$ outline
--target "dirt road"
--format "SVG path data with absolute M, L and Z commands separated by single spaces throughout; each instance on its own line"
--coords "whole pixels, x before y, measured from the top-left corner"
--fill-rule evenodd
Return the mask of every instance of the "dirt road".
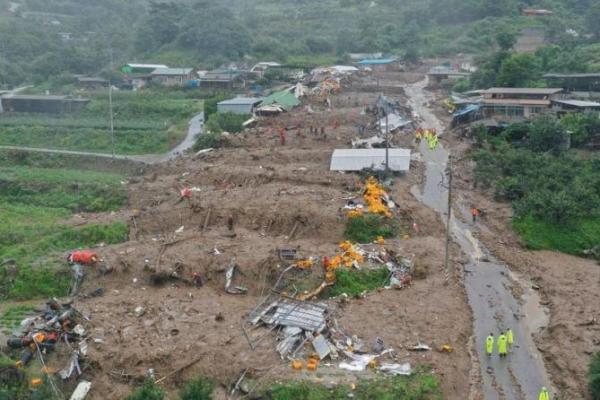
M 465 284 L 473 314 L 475 342 L 482 379 L 482 394 L 476 397 L 493 400 L 498 399 L 522 400 L 536 398 L 541 386 L 549 386 L 549 381 L 540 355 L 534 344 L 531 334 L 533 329 L 539 327 L 539 319 L 545 317 L 536 301 L 540 300 L 531 296 L 522 307 L 511 291 L 515 279 L 506 266 L 497 261 L 493 256 L 473 235 L 474 225 L 465 223 L 453 215 L 450 225 L 452 235 L 468 258 L 469 262 L 465 269 Z M 426 164 L 426 179 L 422 191 L 418 189 L 413 190 L 423 203 L 444 216 L 447 211 L 447 199 L 448 193 L 442 182 L 447 165 L 449 152 L 440 145 L 435 151 L 428 150 L 426 143 L 422 143 L 420 151 Z M 439 134 L 443 136 L 444 126 L 427 106 L 433 99 L 432 95 L 425 91 L 426 80 L 406 86 L 405 90 L 412 108 L 423 119 L 422 128 L 435 128 Z M 511 327 L 515 336 L 515 347 L 506 359 L 500 359 L 496 354 L 491 358 L 487 357 L 484 351 L 484 340 L 491 331 L 497 338 L 499 332 Z
M 101 153 L 58 149 L 44 148 L 38 148 L 19 146 L 11 146 L 1 145 L 0 149 L 24 151 L 44 153 L 83 156 L 105 158 L 123 160 L 127 160 L 149 164 L 154 164 L 168 161 L 177 157 L 192 147 L 196 140 L 197 136 L 201 134 L 205 116 L 201 113 L 192 118 L 189 122 L 188 131 L 186 136 L 181 143 L 167 153 L 161 154 L 133 155 L 113 155 L 109 153 Z

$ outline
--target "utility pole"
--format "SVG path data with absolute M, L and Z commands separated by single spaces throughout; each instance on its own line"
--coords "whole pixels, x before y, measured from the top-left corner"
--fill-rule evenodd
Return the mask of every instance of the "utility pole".
M 112 96 L 112 82 L 111 75 L 109 75 L 109 99 L 110 121 L 111 142 L 112 146 L 112 158 L 114 161 L 116 157 L 115 150 L 115 146 L 114 123 L 113 107 Z M 110 51 L 110 74 L 112 74 L 113 66 L 113 50 L 111 46 Z
M 385 165 L 386 179 L 389 172 L 389 132 L 388 117 L 388 113 L 386 110 L 385 116 L 386 128 L 385 139 L 386 143 L 385 154 Z
M 447 169 L 448 181 L 448 194 L 447 215 L 446 232 L 445 255 L 445 279 L 447 285 L 449 278 L 449 255 L 450 239 L 451 235 L 450 230 L 451 230 L 450 223 L 451 225 L 452 205 L 452 186 L 453 174 L 452 157 L 451 152 L 448 157 Z

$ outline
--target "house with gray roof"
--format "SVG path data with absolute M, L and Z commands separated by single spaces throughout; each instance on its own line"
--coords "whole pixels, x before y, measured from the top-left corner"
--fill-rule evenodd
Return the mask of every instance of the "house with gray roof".
M 194 79 L 193 70 L 192 68 L 156 68 L 151 74 L 151 81 L 165 86 L 184 86 L 188 82 L 193 79 Z

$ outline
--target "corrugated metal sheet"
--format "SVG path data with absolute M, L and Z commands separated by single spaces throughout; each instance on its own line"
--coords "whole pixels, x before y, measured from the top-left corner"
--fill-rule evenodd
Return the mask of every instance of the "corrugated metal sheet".
M 413 122 L 406 119 L 396 114 L 389 114 L 387 120 L 387 128 L 391 133 L 397 129 L 405 127 L 411 124 Z M 386 118 L 384 117 L 379 120 L 379 128 L 381 132 L 385 132 L 386 128 Z
M 564 100 L 553 100 L 553 103 L 563 104 L 572 106 L 577 107 L 593 107 L 595 108 L 600 107 L 600 103 L 587 101 L 575 100 L 566 99 Z
M 551 73 L 543 75 L 544 78 L 557 78 L 561 79 L 566 78 L 566 79 L 573 78 L 600 78 L 600 73 L 580 73 L 568 74 L 554 73 Z
M 168 68 L 168 66 L 161 64 L 142 64 L 134 63 L 130 63 L 125 66 L 128 66 L 135 69 L 135 68 L 148 69 L 167 68 Z
M 230 112 L 244 114 L 251 114 L 253 110 L 254 106 L 261 102 L 261 98 L 255 98 L 240 97 L 231 99 L 220 102 L 217 105 L 217 110 L 221 113 Z
M 392 58 L 387 58 L 389 59 L 365 59 L 358 62 L 357 64 L 362 65 L 379 65 L 390 64 L 396 62 L 396 59 Z
M 473 104 L 469 105 L 463 109 L 458 111 L 453 114 L 453 117 L 458 117 L 466 115 L 470 113 L 478 111 L 480 107 L 479 105 L 478 105 Z
M 563 91 L 563 88 L 492 88 L 485 90 L 481 91 L 481 93 L 486 94 L 518 94 L 525 95 L 529 94 L 536 95 L 550 95 L 559 93 Z
M 385 168 L 385 149 L 337 149 L 333 151 L 330 167 L 330 171 L 359 171 L 365 169 L 371 169 L 381 170 Z M 405 172 L 409 171 L 411 152 L 409 149 L 389 148 L 389 167 L 391 171 Z
M 262 101 L 261 106 L 270 105 L 279 105 L 287 111 L 291 110 L 294 107 L 299 105 L 300 101 L 296 98 L 294 94 L 287 90 L 274 93 L 267 97 Z
M 267 308 L 267 312 L 275 307 L 275 312 L 271 315 L 265 315 L 263 310 L 261 320 L 268 325 L 276 325 L 290 327 L 294 327 L 313 332 L 320 332 L 325 328 L 326 324 L 325 315 L 327 311 L 327 305 L 320 303 L 316 304 L 312 303 L 288 300 L 272 304 Z
M 191 68 L 156 68 L 152 73 L 152 75 L 157 76 L 186 76 L 190 74 L 194 70 Z

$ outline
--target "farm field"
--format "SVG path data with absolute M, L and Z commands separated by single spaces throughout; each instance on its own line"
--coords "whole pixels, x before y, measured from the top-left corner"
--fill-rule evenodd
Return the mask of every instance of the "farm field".
M 164 153 L 177 145 L 187 134 L 187 121 L 201 110 L 201 102 L 187 97 L 184 92 L 172 91 L 155 91 L 149 90 L 144 92 L 115 92 L 113 97 L 115 144 L 115 153 L 124 155 L 153 154 Z M 81 113 L 57 116 L 41 114 L 5 113 L 0 115 L 0 145 L 19 146 L 108 153 L 112 153 L 112 143 L 110 131 L 110 117 L 108 97 L 107 93 L 94 93 L 90 95 L 91 101 Z

